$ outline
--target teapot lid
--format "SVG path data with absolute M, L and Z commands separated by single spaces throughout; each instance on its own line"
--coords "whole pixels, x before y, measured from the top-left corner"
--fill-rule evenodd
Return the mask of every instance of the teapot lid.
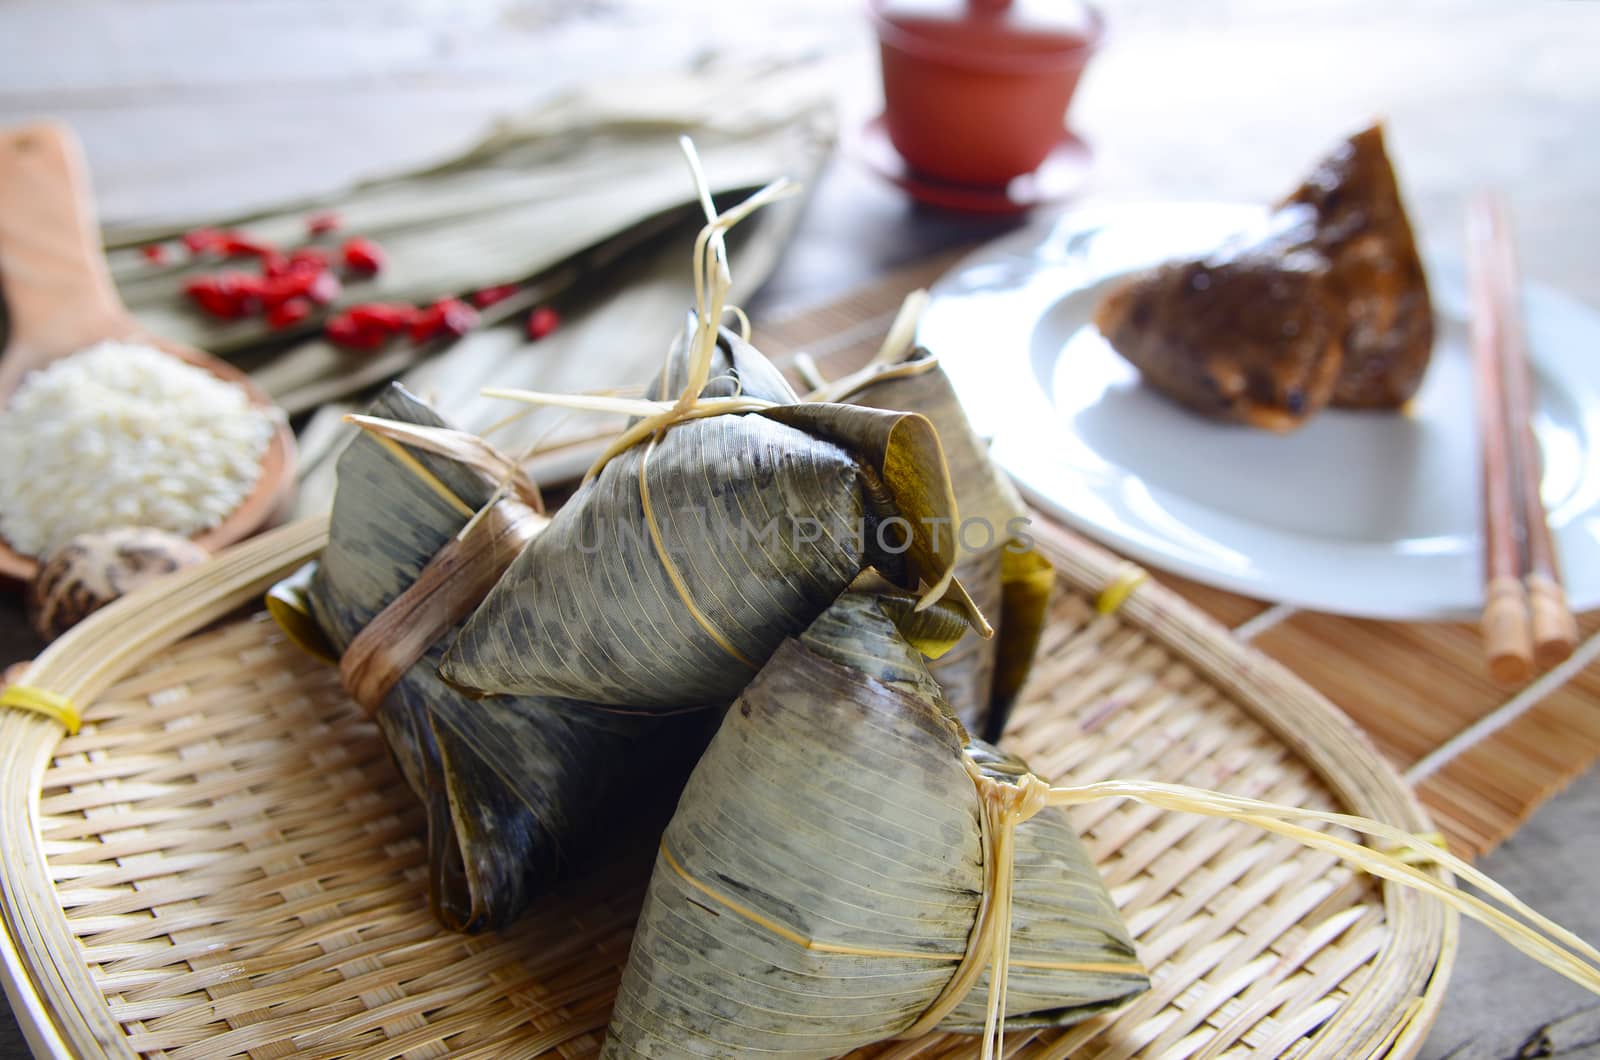
M 871 0 L 872 13 L 880 23 L 880 31 L 886 26 L 931 45 L 999 55 L 1040 55 L 1080 49 L 1093 44 L 1100 35 L 1102 19 L 1088 4 L 1058 0 Z

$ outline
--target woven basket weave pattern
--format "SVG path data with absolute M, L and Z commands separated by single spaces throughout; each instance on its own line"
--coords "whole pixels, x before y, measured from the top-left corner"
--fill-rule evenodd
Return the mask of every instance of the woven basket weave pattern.
M 422 815 L 390 763 L 378 731 L 344 696 L 331 669 L 297 651 L 259 613 L 187 640 L 146 663 L 93 704 L 84 733 L 64 741 L 44 778 L 40 809 L 43 846 L 68 927 L 132 1049 L 167 1056 L 589 1056 L 599 1047 L 643 882 L 625 870 L 545 904 L 508 935 L 465 938 L 438 929 L 427 907 Z M 1426 1022 L 1432 1010 L 1417 1000 L 1439 955 L 1440 916 L 1395 921 L 1396 898 L 1323 856 L 1241 825 L 1107 802 L 1072 810 L 1156 978 L 1153 989 L 1124 1012 L 1033 1040 L 1007 1038 L 1027 1056 L 1358 1055 Z M 1067 571 L 1029 692 L 1006 739 L 1042 776 L 1078 783 L 1123 776 L 1179 781 L 1310 807 L 1342 805 L 1308 762 L 1173 645 L 1120 615 L 1097 615 L 1089 589 L 1106 561 L 1085 549 L 1075 575 Z M 976 1039 L 951 1036 L 863 1049 L 870 1056 L 974 1056 Z M 1170 623 L 1199 621 L 1153 584 L 1128 608 Z

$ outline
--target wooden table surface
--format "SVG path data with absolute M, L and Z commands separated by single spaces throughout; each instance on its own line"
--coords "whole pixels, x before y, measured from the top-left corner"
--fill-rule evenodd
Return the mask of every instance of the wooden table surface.
M 704 0 L 487 0 L 448 4 L 417 0 L 245 0 L 221 5 L 200 0 L 11 0 L 0 7 L 0 125 L 48 115 L 68 119 L 85 138 L 104 216 L 114 222 L 246 209 L 426 162 L 474 139 L 497 116 L 609 71 L 667 68 L 715 49 L 824 49 L 842 61 L 841 104 L 850 121 L 869 114 L 876 100 L 874 59 L 858 0 L 806 0 L 740 5 Z M 1460 252 L 1462 200 L 1477 185 L 1494 182 L 1510 190 L 1528 274 L 1600 307 L 1600 4 L 1586 0 L 1411 0 L 1280 5 L 1269 0 L 1218 0 L 1200 5 L 1158 0 L 1102 0 L 1113 34 L 1082 85 L 1072 124 L 1095 145 L 1096 161 L 1086 199 L 1260 200 L 1279 194 L 1325 146 L 1375 114 L 1389 118 L 1392 145 L 1425 248 L 1447 256 Z M 773 312 L 822 300 L 882 275 L 889 268 L 1005 230 L 1007 223 L 917 211 L 845 156 L 826 171 L 792 249 L 752 310 Z M 1526 1056 L 1600 1056 L 1600 1006 L 1469 924 L 1449 999 L 1423 1056 L 1481 1060 Z M 1484 865 L 1493 876 L 1583 936 L 1600 939 L 1600 778 L 1588 775 L 1543 809 Z M 31 653 L 14 601 L 0 602 L 0 662 Z M 9 1020 L 0 1025 L 0 1057 L 27 1055 Z

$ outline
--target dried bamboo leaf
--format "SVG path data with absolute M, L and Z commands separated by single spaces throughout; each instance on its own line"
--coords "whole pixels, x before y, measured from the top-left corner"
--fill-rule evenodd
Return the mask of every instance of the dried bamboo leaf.
M 700 143 L 717 191 L 757 187 L 770 178 L 776 156 L 786 162 L 824 152 L 833 132 L 825 81 L 817 80 L 814 61 L 731 65 L 661 75 L 626 85 L 596 84 L 505 123 L 485 140 L 444 163 L 366 184 L 319 203 L 295 203 L 249 218 L 217 219 L 217 224 L 248 224 L 251 236 L 285 247 L 302 242 L 307 209 L 336 209 L 349 230 L 377 239 L 386 248 L 388 267 L 369 282 L 352 285 L 346 300 L 427 299 L 548 273 L 580 251 L 687 202 L 675 137 L 689 131 Z M 276 338 L 261 320 L 221 322 L 187 310 L 179 294 L 185 281 L 216 266 L 208 262 L 156 267 L 140 258 L 134 244 L 173 237 L 187 224 L 108 232 L 113 276 L 131 309 L 152 332 L 224 355 Z
M 1004 611 L 1004 593 L 1001 574 L 1004 549 L 990 549 L 982 552 L 964 554 L 957 567 L 957 576 L 968 589 L 976 606 L 989 616 L 997 634 L 993 638 L 965 637 L 946 654 L 929 662 L 929 669 L 938 680 L 961 721 L 971 730 L 989 736 L 988 720 L 999 651 L 1010 635 Z
M 314 559 L 271 587 L 265 597 L 266 606 L 275 623 L 299 648 L 326 662 L 337 663 L 338 653 L 315 617 L 311 600 L 311 587 L 319 565 Z
M 1008 547 L 1001 550 L 1000 586 L 1001 590 L 1000 623 L 1006 633 L 998 637 L 991 691 L 991 712 L 987 738 L 995 739 L 1004 725 L 1009 706 L 1020 692 L 1029 672 L 1047 621 L 1049 604 L 1056 582 L 1055 567 L 1028 541 L 1024 547 Z
M 462 431 L 380 419 L 359 414 L 347 417 L 352 424 L 417 449 L 433 453 L 480 471 L 533 510 L 542 513 L 544 509 L 543 498 L 536 484 L 529 479 L 518 464 L 478 436 Z
M 294 415 L 390 378 L 412 366 L 452 350 L 456 344 L 447 338 L 422 344 L 397 343 L 374 355 L 346 350 L 318 338 L 301 343 L 252 373 L 252 378 L 284 409 Z M 512 273 L 495 282 L 526 283 L 524 291 L 481 312 L 483 328 L 510 321 L 518 324 L 532 304 L 569 301 L 580 287 L 602 287 L 617 282 L 622 262 L 633 254 L 647 253 L 656 242 L 695 216 L 692 204 L 682 203 L 624 227 L 594 244 L 575 247 L 564 246 L 553 231 L 551 241 L 539 243 L 541 255 L 565 249 L 568 256 L 543 265 L 530 274 Z M 437 277 L 416 282 L 423 289 L 405 298 L 422 302 L 487 285 Z M 362 300 L 377 296 L 363 287 Z M 450 258 L 428 259 L 448 264 Z M 385 275 L 397 266 L 386 267 Z
M 960 520 L 956 497 L 938 434 L 930 421 L 916 412 L 868 409 L 844 404 L 804 403 L 762 411 L 762 416 L 805 428 L 810 434 L 842 444 L 872 468 L 892 500 L 892 516 L 910 539 L 906 555 L 910 584 L 930 587 L 931 595 L 950 599 L 968 615 L 975 636 L 990 637 L 993 631 L 954 576 L 960 556 L 954 536 L 947 531 Z
M 604 1049 L 605 1057 L 827 1057 L 894 1036 L 909 1028 L 939 998 L 973 935 L 985 878 L 980 800 L 967 764 L 1004 783 L 1026 771 L 1018 759 L 967 739 L 926 670 L 875 597 L 850 592 L 799 638 L 786 641 L 732 707 L 688 784 L 662 843 Z M 1044 812 L 1017 827 L 1007 1027 L 1063 1026 L 1119 1005 L 1149 986 L 1124 926 L 1091 861 L 1061 812 Z M 987 972 L 939 1028 L 967 1032 L 983 1027 Z
M 1027 509 L 1008 478 L 990 459 L 987 445 L 976 436 L 943 369 L 925 349 L 916 348 L 904 358 L 876 366 L 882 374 L 865 376 L 857 388 L 843 392 L 839 399 L 871 407 L 915 411 L 927 417 L 936 428 L 948 462 L 960 514 L 960 524 L 947 529 L 961 551 L 956 576 L 995 626 L 996 636 L 989 641 L 972 635 L 930 666 L 966 726 L 989 739 L 998 738 L 1011 702 L 1026 677 L 1043 624 L 1053 577 L 1048 562 L 1032 548 L 1025 532 Z

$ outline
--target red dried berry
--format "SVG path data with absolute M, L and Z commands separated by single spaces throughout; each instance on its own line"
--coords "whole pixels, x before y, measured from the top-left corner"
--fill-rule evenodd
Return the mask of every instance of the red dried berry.
M 459 338 L 479 325 L 480 314 L 468 304 L 458 299 L 450 298 L 437 301 L 434 305 L 442 310 L 441 329 L 443 333 Z
M 238 319 L 258 310 L 261 304 L 261 292 L 258 286 L 240 281 L 241 273 L 223 273 L 215 276 L 200 277 L 190 281 L 184 287 L 185 294 L 205 312 L 222 319 Z
M 264 306 L 267 281 L 262 277 L 235 270 L 225 270 L 217 276 L 219 288 L 228 296 L 236 301 L 242 315 L 251 315 L 261 311 Z
M 444 313 L 442 331 L 449 336 L 460 338 L 478 326 L 480 318 L 476 311 L 463 303 L 458 304 L 446 309 Z
M 213 227 L 202 227 L 186 233 L 181 237 L 181 241 L 187 250 L 193 255 L 199 255 L 220 248 L 221 244 L 229 237 L 229 233 Z
M 191 292 L 191 296 L 203 311 L 219 319 L 238 319 L 245 316 L 246 312 L 238 301 L 214 290 L 202 290 Z
M 360 275 L 372 275 L 380 271 L 385 263 L 385 255 L 380 246 L 373 241 L 360 237 L 355 237 L 346 241 L 342 249 L 342 258 L 345 266 L 353 272 Z
M 236 269 L 225 269 L 218 273 L 215 278 L 223 289 L 234 293 L 242 297 L 259 296 L 264 292 L 266 281 L 263 277 Z
M 166 247 L 160 244 L 149 244 L 140 248 L 142 256 L 149 262 L 157 264 L 164 263 L 167 259 Z
M 532 341 L 537 341 L 545 337 L 558 328 L 561 321 L 558 311 L 548 306 L 538 306 L 530 314 L 526 323 L 526 331 L 528 338 Z
M 365 303 L 351 306 L 344 313 L 360 327 L 379 330 L 389 334 L 397 334 L 408 329 L 418 317 L 418 311 L 410 305 L 399 303 Z
M 340 216 L 336 212 L 328 211 L 308 216 L 306 220 L 306 230 L 311 237 L 315 237 L 330 233 L 340 228 L 342 223 Z
M 290 259 L 285 255 L 277 251 L 273 250 L 262 256 L 261 263 L 261 274 L 268 279 L 279 278 L 288 274 L 290 270 Z
M 386 331 L 362 326 L 347 313 L 342 313 L 328 321 L 325 331 L 327 339 L 334 344 L 346 349 L 361 352 L 372 352 L 384 346 L 391 336 Z
M 262 295 L 263 301 L 269 308 L 295 297 L 303 297 L 318 305 L 326 305 L 337 299 L 343 288 L 336 276 L 328 271 L 313 272 L 305 268 L 296 268 L 291 264 L 289 271 L 281 275 L 265 279 Z
M 320 271 L 328 269 L 331 264 L 330 256 L 326 251 L 313 247 L 302 247 L 291 252 L 288 260 L 291 270 L 303 270 Z
M 419 343 L 443 336 L 460 337 L 478 326 L 481 318 L 477 311 L 460 299 L 446 298 L 437 301 L 417 315 L 409 330 L 411 341 Z
M 442 332 L 444 324 L 444 309 L 437 305 L 419 311 L 408 329 L 408 336 L 413 343 L 422 343 L 435 337 Z
M 236 299 L 224 293 L 214 279 L 203 277 L 189 281 L 184 287 L 184 293 L 201 310 L 215 317 L 226 319 L 242 316 L 243 313 Z
M 308 299 L 301 297 L 289 299 L 271 307 L 267 312 L 268 325 L 275 330 L 286 328 L 304 321 L 313 312 L 313 305 Z
M 504 284 L 481 289 L 473 293 L 470 297 L 472 304 L 481 309 L 494 305 L 516 294 L 520 288 L 515 284 Z
M 224 234 L 215 246 L 226 257 L 265 257 L 278 252 L 270 244 L 245 237 L 237 233 L 229 232 Z
M 275 306 L 280 306 L 291 298 L 311 298 L 306 288 L 312 277 L 294 272 L 287 272 L 281 275 L 269 275 L 261 289 L 261 301 L 270 309 Z

